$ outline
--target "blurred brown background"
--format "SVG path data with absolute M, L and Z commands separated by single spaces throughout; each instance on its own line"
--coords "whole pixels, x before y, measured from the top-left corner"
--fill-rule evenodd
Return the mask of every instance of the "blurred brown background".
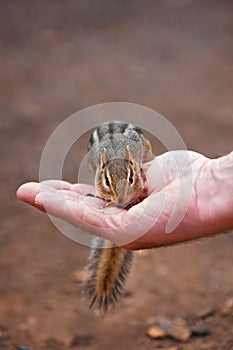
M 56 230 L 46 216 L 16 200 L 14 191 L 21 183 L 38 179 L 39 161 L 46 141 L 55 128 L 68 116 L 85 107 L 105 102 L 118 101 L 132 102 L 150 107 L 161 113 L 178 129 L 188 148 L 212 157 L 224 154 L 232 149 L 233 111 L 233 5 L 231 0 L 192 0 L 124 1 L 118 0 L 38 1 L 16 1 L 1 2 L 0 16 L 1 20 L 0 44 L 1 58 L 1 106 L 0 125 L 1 185 L 0 278 L 0 349 L 15 349 L 21 344 L 38 349 L 69 349 L 76 334 L 82 344 L 78 348 L 93 349 L 154 349 L 174 346 L 178 349 L 229 349 L 233 348 L 232 317 L 222 317 L 220 306 L 233 296 L 232 234 L 224 235 L 199 243 L 138 254 L 133 272 L 128 283 L 126 295 L 115 310 L 102 319 L 87 308 L 87 304 L 81 295 L 80 284 L 75 281 L 74 272 L 84 269 L 89 249 L 69 240 Z M 212 331 L 211 335 L 205 338 L 193 338 L 185 345 L 174 345 L 169 339 L 162 342 L 153 341 L 145 336 L 146 328 L 155 315 L 170 315 L 191 318 L 206 308 L 216 308 L 216 314 L 205 321 Z M 69 173 L 71 179 L 77 174 Z

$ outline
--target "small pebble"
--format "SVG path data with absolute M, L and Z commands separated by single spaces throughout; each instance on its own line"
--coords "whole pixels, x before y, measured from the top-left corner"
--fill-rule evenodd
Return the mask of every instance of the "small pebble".
M 196 315 L 201 319 L 205 319 L 214 315 L 216 311 L 216 309 L 212 308 L 207 308 L 202 310 Z
M 92 343 L 94 338 L 92 334 L 76 334 L 72 340 L 70 344 L 71 347 L 80 346 L 88 346 Z
M 21 350 L 35 350 L 25 345 L 20 345 L 16 347 L 18 348 L 16 349 Z
M 185 320 L 181 318 L 177 318 L 171 319 L 163 317 L 160 317 L 158 321 L 158 325 L 161 329 L 165 331 L 167 335 L 174 339 L 182 342 L 188 340 L 191 336 L 191 331 L 187 325 L 186 321 Z
M 81 270 L 79 271 L 75 271 L 73 272 L 71 278 L 72 276 L 72 281 L 76 283 L 81 283 L 85 281 L 90 275 L 90 272 L 85 270 Z
M 195 327 L 191 327 L 191 330 L 192 336 L 203 337 L 208 335 L 212 333 L 211 332 L 210 328 L 206 327 L 194 326 Z
M 160 327 L 153 325 L 148 328 L 146 333 L 150 338 L 154 339 L 158 339 L 166 337 L 166 335 L 167 335 L 165 331 L 160 328 Z
M 4 325 L 6 324 L 0 323 L 0 331 L 2 331 L 3 332 L 8 330 L 8 326 Z
M 60 341 L 54 338 L 48 338 L 46 342 L 46 350 L 48 349 L 49 350 L 63 350 L 64 348 L 64 344 Z
M 228 299 L 224 302 L 222 309 L 222 312 L 224 316 L 233 315 L 233 298 L 230 298 Z

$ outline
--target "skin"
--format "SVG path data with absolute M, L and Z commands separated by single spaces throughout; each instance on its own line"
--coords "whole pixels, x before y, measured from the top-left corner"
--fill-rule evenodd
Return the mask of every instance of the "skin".
M 176 151 L 172 153 L 168 152 L 145 164 L 143 168 L 147 182 L 148 197 L 140 203 L 128 210 L 108 207 L 103 209 L 103 200 L 84 196 L 88 193 L 95 193 L 94 187 L 83 184 L 71 184 L 65 181 L 51 180 L 40 183 L 31 182 L 22 185 L 17 192 L 17 197 L 21 200 L 40 210 L 62 219 L 86 231 L 110 240 L 131 250 L 166 246 L 211 236 L 233 229 L 233 152 L 217 159 L 210 159 L 198 153 L 190 151 Z M 174 208 L 183 213 L 181 221 L 173 229 L 169 234 L 166 232 L 168 223 Z M 188 205 L 182 208 L 186 198 L 183 193 L 190 193 Z M 177 203 L 176 196 L 182 181 L 181 197 Z M 190 162 L 187 166 L 186 160 L 188 155 Z M 176 163 L 172 160 L 171 155 L 175 157 Z M 179 169 L 179 175 L 177 171 L 177 164 Z M 190 181 L 192 174 L 192 184 Z

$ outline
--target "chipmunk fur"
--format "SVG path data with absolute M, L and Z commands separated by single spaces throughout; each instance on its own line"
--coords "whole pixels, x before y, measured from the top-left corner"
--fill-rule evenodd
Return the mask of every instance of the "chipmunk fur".
M 119 121 L 109 121 L 97 127 L 90 136 L 89 147 L 89 163 L 91 168 L 95 174 L 95 185 L 100 197 L 107 201 L 107 205 L 113 205 L 127 209 L 141 200 L 145 189 L 144 178 L 141 167 L 143 163 L 153 159 L 152 147 L 150 143 L 143 134 L 141 129 L 132 124 Z M 90 272 L 90 276 L 85 282 L 84 289 L 88 298 L 90 299 L 90 307 L 94 307 L 102 313 L 105 313 L 110 305 L 114 305 L 118 300 L 122 293 L 124 284 L 131 265 L 133 252 L 117 246 L 113 243 L 98 237 L 93 240 L 93 247 L 90 254 L 88 269 Z

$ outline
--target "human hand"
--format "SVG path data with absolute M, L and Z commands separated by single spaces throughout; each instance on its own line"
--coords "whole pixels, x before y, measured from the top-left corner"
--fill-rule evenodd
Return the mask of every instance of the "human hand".
M 148 197 L 140 203 L 127 210 L 117 208 L 107 207 L 102 210 L 103 201 L 96 198 L 86 197 L 86 193 L 95 193 L 95 187 L 83 184 L 71 184 L 65 181 L 51 180 L 40 183 L 26 183 L 17 190 L 17 197 L 40 210 L 62 219 L 89 232 L 110 240 L 129 249 L 139 249 L 163 246 L 214 235 L 223 231 L 233 228 L 233 218 L 232 214 L 233 208 L 233 184 L 232 180 L 233 170 L 233 152 L 226 156 L 216 159 L 209 159 L 198 153 L 190 151 L 174 151 L 165 153 L 157 157 L 152 161 L 145 164 L 143 168 L 147 181 Z M 167 234 L 167 228 L 173 209 L 180 215 L 181 219 L 171 233 Z

